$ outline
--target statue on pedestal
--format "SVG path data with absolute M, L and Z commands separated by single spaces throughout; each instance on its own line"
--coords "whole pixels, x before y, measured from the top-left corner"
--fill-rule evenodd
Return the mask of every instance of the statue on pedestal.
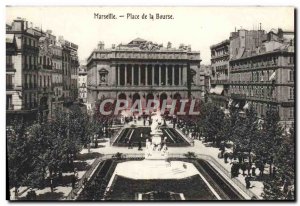
M 145 159 L 166 159 L 168 155 L 168 150 L 166 145 L 166 141 L 167 137 L 164 137 L 163 141 L 162 142 L 162 137 L 163 133 L 160 127 L 161 127 L 161 121 L 159 121 L 159 116 L 156 116 L 153 123 L 151 126 L 151 134 L 150 132 L 151 138 L 151 143 L 147 138 L 146 143 Z

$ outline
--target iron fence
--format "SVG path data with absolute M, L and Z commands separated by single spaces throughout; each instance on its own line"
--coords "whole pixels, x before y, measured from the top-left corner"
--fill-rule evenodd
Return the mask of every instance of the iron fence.
M 102 157 L 95 159 L 95 160 L 92 164 L 89 170 L 87 170 L 78 182 L 76 187 L 72 189 L 68 195 L 65 199 L 68 200 L 75 200 L 78 195 L 79 191 L 83 188 L 84 182 L 90 178 L 92 174 L 92 173 L 99 165 L 103 160 L 103 158 Z

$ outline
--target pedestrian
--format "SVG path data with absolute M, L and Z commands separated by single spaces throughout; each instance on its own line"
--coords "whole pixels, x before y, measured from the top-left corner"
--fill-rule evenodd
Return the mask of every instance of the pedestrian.
M 52 194 L 54 189 L 53 184 L 53 178 L 51 176 L 50 180 L 50 184 L 51 192 Z
M 255 173 L 256 169 L 255 166 L 252 166 L 252 176 L 256 176 L 256 171 Z
M 276 176 L 277 170 L 275 166 L 273 168 L 273 173 L 272 174 L 273 178 Z
M 250 173 L 251 169 L 251 165 L 248 161 L 248 163 L 246 163 L 248 174 L 250 177 L 251 175 L 251 171 Z
M 72 187 L 74 190 L 76 181 L 75 175 L 72 175 L 72 181 L 71 179 L 72 183 Z
M 142 150 L 142 146 L 141 141 L 139 141 L 138 146 L 138 150 Z
M 131 149 L 131 141 L 129 141 L 127 142 L 128 146 L 128 149 Z
M 231 178 L 234 178 L 235 176 L 235 171 L 234 173 L 235 168 L 234 164 L 232 164 L 231 169 Z
M 95 148 L 98 148 L 98 141 L 99 140 L 95 139 Z
M 129 141 L 130 149 L 133 149 L 133 144 L 132 140 Z
M 249 189 L 251 185 L 250 181 L 250 177 L 248 176 L 245 177 L 246 188 Z
M 78 178 L 78 172 L 77 168 L 74 168 L 74 175 L 77 180 Z
M 176 117 L 177 116 L 173 115 L 173 128 L 175 128 L 176 122 Z
M 263 176 L 264 168 L 264 164 L 262 162 L 259 167 L 260 172 L 260 176 Z
M 229 154 L 228 153 L 224 153 L 224 162 L 227 163 L 228 161 Z

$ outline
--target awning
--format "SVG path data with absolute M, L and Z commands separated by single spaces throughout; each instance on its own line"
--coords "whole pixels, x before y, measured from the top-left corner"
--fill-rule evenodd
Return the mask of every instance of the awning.
M 6 43 L 14 43 L 14 34 L 6 34 Z
M 227 109 L 225 109 L 224 113 L 226 114 L 230 114 L 230 111 Z
M 83 103 L 86 105 L 87 109 L 87 110 L 91 110 L 92 108 L 90 103 Z
M 228 105 L 230 107 L 232 105 L 233 101 L 234 100 L 230 99 Z
M 210 89 L 210 93 L 213 94 L 218 94 L 218 95 L 222 94 L 222 93 L 224 89 L 223 85 L 218 85 L 215 87 Z
M 270 77 L 269 76 L 269 81 L 274 80 L 276 75 L 276 70 L 275 73 L 274 71 Z
M 249 103 L 246 103 L 243 108 L 243 109 L 247 110 L 245 109 L 249 109 Z

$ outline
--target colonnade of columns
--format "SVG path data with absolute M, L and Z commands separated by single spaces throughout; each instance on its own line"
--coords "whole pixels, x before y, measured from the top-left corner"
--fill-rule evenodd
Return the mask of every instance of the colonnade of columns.
M 184 79 L 186 79 L 186 67 L 183 65 L 174 65 L 152 64 L 116 64 L 116 82 L 117 86 L 176 86 L 180 86 L 184 85 Z

